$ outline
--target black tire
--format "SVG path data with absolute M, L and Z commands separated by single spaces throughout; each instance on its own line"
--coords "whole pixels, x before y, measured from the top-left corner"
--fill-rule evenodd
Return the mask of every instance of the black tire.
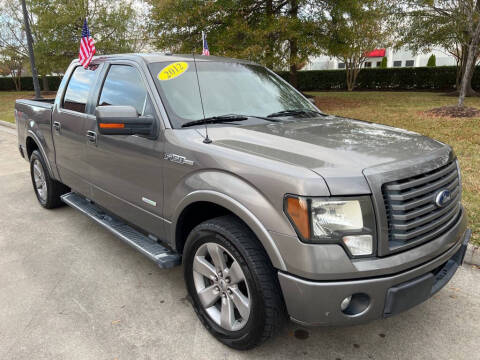
M 243 350 L 250 349 L 265 341 L 277 333 L 285 321 L 286 317 L 286 312 L 276 273 L 265 251 L 254 234 L 244 223 L 234 216 L 224 216 L 205 221 L 194 228 L 189 235 L 187 239 L 183 256 L 184 274 L 187 287 L 195 312 L 204 325 L 220 342 L 234 349 Z M 235 259 L 241 267 L 250 290 L 251 304 L 250 315 L 244 327 L 237 331 L 229 331 L 218 325 L 208 314 L 200 302 L 195 286 L 193 276 L 193 263 L 196 252 L 204 243 L 217 243 L 227 250 Z
M 30 157 L 30 168 L 32 183 L 36 196 L 41 206 L 47 209 L 51 209 L 65 205 L 61 200 L 60 196 L 70 191 L 68 187 L 61 183 L 51 178 L 48 171 L 44 158 L 38 150 L 34 150 Z M 47 193 L 44 199 L 40 196 L 39 191 L 35 185 L 34 170 L 34 166 L 35 161 L 39 162 L 42 169 L 44 175 Z

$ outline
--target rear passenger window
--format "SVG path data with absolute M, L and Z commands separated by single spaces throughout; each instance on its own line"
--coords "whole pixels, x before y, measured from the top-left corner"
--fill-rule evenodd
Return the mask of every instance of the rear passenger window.
M 62 108 L 82 113 L 85 113 L 85 110 L 89 93 L 90 90 L 94 82 L 96 77 L 96 73 L 95 68 L 84 69 L 83 67 L 79 66 L 74 71 L 69 81 L 65 94 L 63 101 Z
M 134 67 L 126 65 L 112 65 L 109 70 L 104 83 L 98 105 L 102 106 L 111 105 L 129 105 L 134 107 L 137 111 L 137 115 L 152 115 L 152 109 L 149 97 L 142 81 L 140 73 Z

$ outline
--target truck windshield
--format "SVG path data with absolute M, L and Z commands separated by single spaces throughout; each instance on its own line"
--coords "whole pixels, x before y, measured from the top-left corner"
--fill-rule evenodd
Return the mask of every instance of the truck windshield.
M 195 65 L 193 61 L 179 62 L 165 62 L 153 63 L 149 65 L 150 70 L 174 128 L 178 128 L 188 122 L 203 119 L 201 101 L 202 100 L 206 117 L 222 116 L 232 114 L 263 117 L 284 112 L 284 116 L 292 114 L 292 110 L 296 111 L 319 112 L 307 99 L 297 93 L 295 89 L 281 80 L 274 74 L 265 68 L 257 65 L 229 62 L 197 61 L 198 78 L 201 91 L 201 100 L 195 71 Z

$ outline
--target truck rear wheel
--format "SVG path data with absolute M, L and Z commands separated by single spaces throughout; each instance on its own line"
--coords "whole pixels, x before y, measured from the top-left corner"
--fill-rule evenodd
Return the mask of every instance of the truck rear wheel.
M 30 169 L 32 182 L 35 193 L 40 204 L 45 208 L 50 209 L 58 207 L 63 205 L 63 203 L 59 197 L 69 191 L 69 188 L 63 184 L 51 178 L 49 174 L 44 160 L 41 154 L 38 150 L 34 150 L 30 157 Z
M 196 313 L 206 328 L 221 342 L 230 347 L 241 350 L 253 348 L 269 338 L 277 332 L 285 319 L 285 310 L 276 274 L 267 255 L 258 240 L 249 228 L 237 218 L 233 216 L 224 216 L 203 222 L 192 230 L 187 240 L 183 257 L 185 282 Z

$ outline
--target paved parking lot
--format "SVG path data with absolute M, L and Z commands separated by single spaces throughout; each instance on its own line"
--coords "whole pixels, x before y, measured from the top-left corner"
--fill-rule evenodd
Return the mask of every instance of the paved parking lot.
M 252 351 L 246 352 L 233 351 L 217 342 L 200 324 L 187 300 L 181 269 L 163 270 L 77 211 L 67 207 L 51 211 L 43 210 L 38 204 L 31 187 L 28 165 L 18 154 L 15 131 L 0 126 L 0 359 L 269 359 L 480 359 L 478 342 L 480 338 L 480 271 L 468 265 L 461 268 L 447 287 L 426 303 L 396 317 L 356 327 L 303 329 L 290 323 L 277 338 Z

